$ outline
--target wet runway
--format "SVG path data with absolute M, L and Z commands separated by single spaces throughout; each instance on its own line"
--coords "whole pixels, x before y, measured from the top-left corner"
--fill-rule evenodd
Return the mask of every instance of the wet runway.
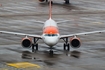
M 63 51 L 63 43 L 64 43 L 61 39 L 60 42 L 55 46 L 54 47 L 54 56 L 52 57 L 51 58 L 48 54 L 48 46 L 43 43 L 43 41 L 39 40 L 39 51 L 34 53 L 31 52 L 31 48 L 28 49 L 21 47 L 21 39 L 25 36 L 17 36 L 4 34 L 0 34 L 0 70 L 10 70 L 14 69 L 23 70 L 104 70 L 105 68 L 105 33 L 99 33 L 101 34 L 96 33 L 96 34 L 77 36 L 81 39 L 82 43 L 81 47 L 77 49 L 72 48 L 71 47 L 70 52 L 67 52 Z M 103 0 L 70 0 L 71 2 L 71 4 L 69 5 L 65 5 L 63 1 L 64 0 L 54 0 L 53 9 L 53 19 L 56 21 L 65 20 L 69 20 L 69 21 L 64 23 L 58 24 L 60 32 L 61 35 L 76 33 L 94 31 L 101 30 L 105 30 L 105 1 Z M 42 34 L 42 30 L 43 24 L 38 23 L 35 21 L 46 21 L 48 18 L 48 8 L 49 8 L 47 3 L 40 3 L 39 1 L 35 0 L 0 0 L 0 31 L 11 31 L 16 32 L 33 34 L 40 35 Z M 41 67 L 39 68 L 38 69 L 35 65 L 32 67 L 17 68 L 12 66 L 9 66 L 8 63 L 17 63 L 19 62 L 28 62 L 34 64 L 36 64 Z

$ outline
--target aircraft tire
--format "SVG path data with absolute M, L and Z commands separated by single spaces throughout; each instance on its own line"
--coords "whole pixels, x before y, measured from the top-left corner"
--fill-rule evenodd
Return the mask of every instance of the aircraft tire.
M 70 49 L 70 46 L 68 42 L 67 47 L 67 51 L 71 50 Z
M 50 56 L 53 56 L 53 50 L 50 50 L 49 52 Z
M 66 50 L 66 44 L 64 42 L 64 50 Z
M 65 44 L 64 42 L 64 50 L 69 51 L 70 50 L 70 46 L 69 43 Z
M 36 49 L 34 50 L 38 51 L 38 44 L 36 44 Z
M 45 1 L 48 2 L 48 0 Z
M 65 4 L 69 4 L 69 0 L 65 0 Z
M 32 44 L 32 52 L 34 52 L 35 51 L 34 46 L 34 44 Z

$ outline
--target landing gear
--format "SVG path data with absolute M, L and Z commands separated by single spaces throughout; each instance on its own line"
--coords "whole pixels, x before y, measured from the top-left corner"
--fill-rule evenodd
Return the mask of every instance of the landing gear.
M 70 49 L 69 43 L 65 44 L 67 43 L 64 43 L 64 50 L 65 50 L 69 51 Z
M 32 52 L 38 51 L 38 44 L 32 44 Z
M 53 50 L 51 48 L 49 52 L 50 56 L 53 56 Z
M 51 4 L 53 4 L 53 1 L 51 1 Z M 49 5 L 50 2 L 47 1 Z
M 69 4 L 69 0 L 65 0 L 65 4 Z
M 34 43 L 32 45 L 32 52 L 38 51 L 38 45 L 37 40 L 38 42 L 39 38 L 34 38 Z
M 52 56 L 53 56 L 53 52 L 54 54 L 53 50 L 53 49 L 54 48 L 50 47 L 49 55 Z
M 48 0 L 45 1 L 48 2 Z
M 68 38 L 66 38 L 62 40 L 66 41 L 65 42 L 63 46 L 64 46 L 64 50 L 69 51 L 70 49 L 70 44 L 68 42 Z

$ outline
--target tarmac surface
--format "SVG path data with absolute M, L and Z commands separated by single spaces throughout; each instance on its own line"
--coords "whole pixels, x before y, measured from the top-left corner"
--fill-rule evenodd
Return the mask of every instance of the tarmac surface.
M 22 40 L 23 36 L 17 36 L 4 34 L 0 34 L 0 70 L 105 70 L 105 33 L 97 33 L 88 35 L 77 36 L 81 39 L 82 43 L 81 47 L 77 49 L 72 48 L 71 47 L 70 52 L 67 52 L 63 51 L 63 41 L 61 41 L 55 46 L 54 47 L 54 56 L 52 57 L 49 56 L 48 53 L 49 50 L 47 45 L 44 44 L 43 41 L 39 40 L 39 51 L 34 53 L 31 52 L 31 48 L 28 49 L 21 47 L 21 38 Z M 53 19 L 56 21 L 69 20 L 69 21 L 64 23 L 58 24 L 60 32 L 61 35 L 76 33 L 94 31 L 101 30 L 105 30 L 105 0 L 70 0 L 71 4 L 67 5 L 63 3 L 65 2 L 62 0 L 54 0 L 53 7 L 53 11 L 52 9 L 53 15 Z M 11 31 L 16 32 L 33 34 L 40 35 L 42 34 L 42 30 L 43 24 L 37 23 L 37 21 L 46 21 L 48 18 L 48 8 L 49 8 L 47 3 L 40 3 L 39 1 L 35 0 L 0 0 L 0 31 Z

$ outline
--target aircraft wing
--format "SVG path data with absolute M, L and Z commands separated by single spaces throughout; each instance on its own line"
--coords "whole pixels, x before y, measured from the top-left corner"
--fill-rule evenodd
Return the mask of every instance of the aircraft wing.
M 66 35 L 61 35 L 60 38 L 62 39 L 63 38 L 75 36 L 86 35 L 96 33 L 100 33 L 105 32 L 105 30 L 101 30 L 99 31 L 94 31 L 88 32 L 78 33 Z
M 0 31 L 1 34 L 8 34 L 20 36 L 28 36 L 32 37 L 41 38 L 41 36 L 39 35 L 28 34 L 22 33 L 12 32 L 4 31 Z

